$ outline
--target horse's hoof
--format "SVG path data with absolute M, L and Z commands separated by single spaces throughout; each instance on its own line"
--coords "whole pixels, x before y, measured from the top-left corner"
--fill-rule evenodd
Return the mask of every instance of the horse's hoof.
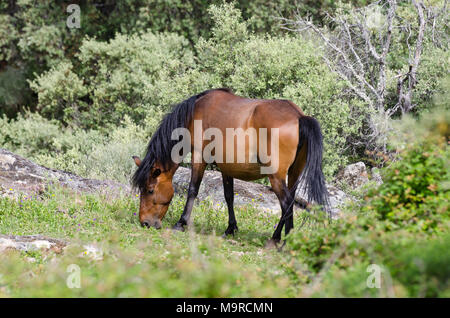
M 228 227 L 225 232 L 222 236 L 224 238 L 225 238 L 230 235 L 232 235 L 234 238 L 235 232 L 239 231 L 237 226 L 232 226 L 234 227 Z
M 276 240 L 272 238 L 268 240 L 265 245 L 265 248 L 269 249 L 273 249 L 278 248 L 278 245 L 280 241 L 278 240 Z
M 173 230 L 184 232 L 185 230 L 185 229 L 182 224 L 178 223 L 177 223 L 172 227 L 172 231 Z

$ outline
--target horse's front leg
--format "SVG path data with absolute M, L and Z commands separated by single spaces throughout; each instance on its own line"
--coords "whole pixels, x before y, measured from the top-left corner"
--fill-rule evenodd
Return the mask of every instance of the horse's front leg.
M 188 190 L 187 201 L 183 212 L 181 216 L 179 221 L 172 228 L 176 230 L 184 231 L 184 226 L 190 224 L 190 218 L 195 199 L 197 197 L 206 166 L 206 163 L 193 163 L 191 171 L 191 178 Z
M 231 177 L 222 174 L 224 193 L 224 195 L 227 205 L 229 217 L 228 227 L 224 233 L 224 237 L 231 234 L 232 235 L 238 230 L 237 223 L 234 212 L 234 205 L 233 207 L 234 199 L 234 179 Z

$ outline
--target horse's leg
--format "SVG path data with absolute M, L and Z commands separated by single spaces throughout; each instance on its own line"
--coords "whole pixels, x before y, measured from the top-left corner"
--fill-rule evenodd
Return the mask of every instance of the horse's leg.
M 289 191 L 295 195 L 296 190 L 298 186 L 296 182 L 300 176 L 300 175 L 303 170 L 306 163 L 306 147 L 302 147 L 302 149 L 298 152 L 294 161 L 288 171 L 288 185 Z M 285 235 L 287 235 L 294 226 L 293 215 L 294 204 L 292 204 L 288 212 L 289 217 L 286 219 L 285 228 Z
M 275 245 L 280 242 L 282 229 L 285 224 L 285 219 L 284 217 L 287 212 L 288 214 L 289 202 L 289 191 L 287 187 L 284 179 L 278 176 L 270 175 L 269 178 L 273 190 L 277 196 L 279 200 L 282 212 L 280 220 L 274 232 L 271 240 L 269 240 L 268 245 Z
M 238 230 L 236 219 L 235 217 L 233 204 L 234 200 L 234 191 L 233 187 L 234 179 L 231 177 L 227 176 L 222 173 L 223 185 L 224 191 L 224 195 L 227 205 L 229 218 L 228 227 L 225 231 L 224 236 L 231 235 L 229 234 L 234 235 L 234 232 Z
M 292 204 L 287 212 L 289 216 L 286 218 L 285 225 L 285 235 L 288 235 L 290 231 L 294 228 L 294 224 L 293 215 L 294 204 Z M 288 175 L 288 185 L 289 191 L 295 195 L 295 193 L 297 186 L 295 183 L 298 178 L 299 174 L 296 173 L 292 171 L 290 171 Z
M 173 229 L 177 230 L 184 231 L 184 226 L 190 224 L 190 218 L 195 199 L 197 197 L 200 186 L 203 176 L 206 165 L 205 163 L 192 163 L 191 178 L 188 190 L 187 201 L 183 212 L 181 216 L 179 221 L 174 225 Z

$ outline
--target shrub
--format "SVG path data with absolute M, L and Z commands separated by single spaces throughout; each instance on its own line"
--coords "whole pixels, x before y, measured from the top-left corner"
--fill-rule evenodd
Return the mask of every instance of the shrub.
M 87 178 L 104 179 L 110 179 L 128 184 L 129 178 L 135 168 L 134 162 L 131 158 L 132 155 L 141 155 L 144 150 L 148 135 L 152 132 L 156 125 L 154 121 L 148 120 L 146 129 L 135 124 L 126 116 L 119 127 L 113 127 L 106 135 L 104 131 L 94 130 L 85 130 L 73 128 L 63 128 L 54 120 L 48 120 L 35 113 L 28 113 L 24 116 L 20 115 L 16 120 L 9 120 L 5 117 L 0 118 L 0 147 L 5 148 L 47 167 L 68 171 Z
M 128 115 L 134 122 L 140 124 L 145 118 L 152 117 L 160 118 L 160 112 L 169 110 L 168 106 L 206 89 L 221 87 L 230 87 L 238 94 L 255 98 L 288 98 L 298 104 L 306 114 L 316 117 L 321 123 L 325 138 L 325 174 L 329 176 L 347 162 L 344 153 L 346 139 L 360 128 L 360 121 L 349 116 L 353 109 L 360 106 L 356 101 L 343 98 L 339 92 L 345 88 L 345 84 L 330 72 L 317 53 L 316 44 L 310 40 L 285 36 L 277 38 L 253 35 L 248 31 L 248 23 L 242 20 L 240 11 L 231 4 L 224 4 L 220 6 L 211 5 L 209 9 L 214 25 L 211 38 L 199 40 L 195 47 L 199 58 L 195 61 L 185 38 L 172 34 L 159 34 L 147 33 L 132 36 L 118 35 L 110 42 L 101 42 L 94 39 L 85 39 L 77 56 L 80 67 L 75 69 L 69 62 L 64 62 L 36 79 L 31 85 L 39 100 L 38 108 L 48 116 L 64 120 L 67 124 L 91 128 L 97 128 L 112 124 L 116 125 L 120 123 L 124 115 Z M 67 81 L 73 81 L 74 85 L 67 85 Z
M 450 191 L 449 183 L 450 177 L 448 166 L 450 159 L 450 153 L 448 145 L 448 137 L 450 133 L 450 116 L 446 110 L 441 110 L 429 115 L 424 115 L 419 122 L 406 118 L 398 125 L 397 139 L 402 138 L 403 142 L 397 142 L 399 152 L 399 159 L 383 172 L 384 183 L 379 187 L 371 190 L 366 197 L 367 203 L 364 210 L 376 210 L 379 219 L 385 221 L 386 227 L 390 229 L 400 228 L 406 228 L 412 231 L 420 231 L 432 233 L 436 231 L 442 231 L 441 221 L 448 218 Z M 421 127 L 411 134 L 412 125 Z
M 213 36 L 209 40 L 201 39 L 196 46 L 199 58 L 197 67 L 201 72 L 211 74 L 207 79 L 211 82 L 210 86 L 217 86 L 231 87 L 236 93 L 254 98 L 275 98 L 290 99 L 295 103 L 308 115 L 316 117 L 321 124 L 325 140 L 324 170 L 327 176 L 331 176 L 338 168 L 346 163 L 344 152 L 346 140 L 349 136 L 357 132 L 361 124 L 361 119 L 351 117 L 352 110 L 362 106 L 353 99 L 344 99 L 340 92 L 345 88 L 345 84 L 332 74 L 317 53 L 317 44 L 311 40 L 286 36 L 273 37 L 252 35 L 248 30 L 247 23 L 241 20 L 240 12 L 230 4 L 225 4 L 219 7 L 213 5 L 208 9 L 215 23 L 212 32 Z
M 91 131 L 88 133 L 79 132 L 76 137 L 85 142 L 90 146 L 88 149 L 80 149 L 72 148 L 60 156 L 55 157 L 50 154 L 39 159 L 42 164 L 70 171 L 74 173 L 85 177 L 103 180 L 105 179 L 114 180 L 128 185 L 130 177 L 136 168 L 135 164 L 131 157 L 134 155 L 141 155 L 145 148 L 147 141 L 145 130 L 141 127 L 131 122 L 129 118 L 125 118 L 119 127 L 115 127 L 107 136 L 102 138 L 101 142 L 96 142 L 95 139 L 90 139 L 91 134 L 97 133 L 97 131 Z
M 53 120 L 48 120 L 35 113 L 27 113 L 24 115 L 19 115 L 16 120 L 8 120 L 5 115 L 0 120 L 0 143 L 1 147 L 8 149 L 23 156 L 32 158 L 46 153 L 53 148 L 53 140 L 60 135 L 59 123 Z
M 379 292 L 368 291 L 364 281 L 368 274 L 364 272 L 369 264 L 376 264 L 387 267 L 387 274 L 392 276 L 393 282 L 385 281 L 386 284 L 392 284 L 401 295 L 434 297 L 444 295 L 448 284 L 448 254 L 444 250 L 448 240 L 448 233 L 450 226 L 449 202 L 450 196 L 448 164 L 450 160 L 448 144 L 450 120 L 447 110 L 436 110 L 432 113 L 425 115 L 419 120 L 408 117 L 397 123 L 397 148 L 399 152 L 397 160 L 382 170 L 383 184 L 379 186 L 372 185 L 365 194 L 365 200 L 348 205 L 343 211 L 343 217 L 330 223 L 321 213 L 312 214 L 307 227 L 287 235 L 287 245 L 293 259 L 303 261 L 312 273 L 327 272 L 320 295 L 335 294 L 342 296 L 354 296 L 366 293 L 373 296 Z M 379 296 L 388 296 L 390 292 L 385 289 Z M 309 279 L 314 280 L 314 274 Z M 383 278 L 389 280 L 389 275 Z
M 87 120 L 87 114 L 82 112 L 88 107 L 82 98 L 87 95 L 88 91 L 83 82 L 73 71 L 73 65 L 69 62 L 61 62 L 58 66 L 53 68 L 48 72 L 37 77 L 34 81 L 30 83 L 30 87 L 38 93 L 38 105 L 37 110 L 48 118 L 61 120 L 70 118 L 73 124 L 79 126 Z
M 173 34 L 158 34 L 146 33 L 141 35 L 129 36 L 119 34 L 109 42 L 100 42 L 93 39 L 85 39 L 78 55 L 80 66 L 75 72 L 70 62 L 63 62 L 48 72 L 43 74 L 31 83 L 31 87 L 38 95 L 38 109 L 51 118 L 57 118 L 68 124 L 90 128 L 96 128 L 110 124 L 118 125 L 126 114 L 136 122 L 140 122 L 147 116 L 154 116 L 158 114 L 157 109 L 160 105 L 158 80 L 166 80 L 184 71 L 193 64 L 193 57 L 185 39 Z

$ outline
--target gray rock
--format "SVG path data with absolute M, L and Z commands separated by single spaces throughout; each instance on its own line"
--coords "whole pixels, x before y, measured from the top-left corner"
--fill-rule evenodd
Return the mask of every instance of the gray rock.
M 8 151 L 0 148 L 0 195 L 14 195 L 22 192 L 30 194 L 40 194 L 46 191 L 49 185 L 56 184 L 77 192 L 98 192 L 109 196 L 128 195 L 133 192 L 130 186 L 107 180 L 96 180 L 83 178 L 64 171 L 43 167 Z M 247 182 L 235 179 L 234 184 L 235 197 L 234 201 L 237 206 L 250 204 L 260 209 L 274 213 L 280 213 L 280 205 L 275 193 L 267 186 L 251 182 Z M 214 204 L 225 204 L 221 173 L 207 170 L 205 174 L 199 191 L 198 200 L 211 199 Z M 186 194 L 188 187 L 191 173 L 189 168 L 180 167 L 174 175 L 173 182 L 175 192 L 179 194 Z M 339 214 L 339 207 L 348 198 L 344 192 L 335 187 L 328 184 L 327 187 L 330 194 L 330 202 L 333 218 Z M 297 203 L 296 208 L 307 205 L 301 190 L 298 190 L 295 198 Z
M 379 169 L 374 167 L 374 168 L 371 169 L 372 178 L 376 183 L 377 185 L 381 185 L 383 182 L 382 178 L 379 172 Z
M 27 252 L 37 250 L 51 250 L 57 252 L 61 252 L 63 248 L 68 244 L 63 241 L 45 237 L 39 235 L 16 236 L 14 235 L 0 235 L 0 252 L 11 249 L 16 250 Z
M 55 169 L 50 169 L 36 164 L 22 157 L 0 148 L 0 195 L 9 196 L 13 196 L 17 193 L 40 194 L 44 192 L 52 185 L 59 185 L 77 192 L 100 192 L 105 194 L 116 195 L 120 193 L 129 193 L 131 189 L 130 186 L 121 184 L 113 181 L 103 181 L 83 178 L 67 172 Z
M 339 171 L 336 178 L 338 183 L 343 184 L 341 183 L 347 184 L 350 188 L 355 189 L 361 186 L 369 181 L 367 172 L 365 164 L 362 161 L 346 166 L 343 170 Z
M 261 209 L 271 212 L 280 212 L 280 207 L 279 202 L 274 192 L 267 186 L 251 182 L 248 182 L 235 179 L 234 182 L 234 191 L 235 195 L 234 202 L 236 206 L 250 204 L 256 206 Z M 216 204 L 226 204 L 223 191 L 222 177 L 220 172 L 206 170 L 199 191 L 198 200 L 202 200 L 209 198 Z M 179 167 L 173 178 L 173 183 L 176 194 L 185 194 L 187 191 L 191 174 L 191 170 L 184 167 Z

